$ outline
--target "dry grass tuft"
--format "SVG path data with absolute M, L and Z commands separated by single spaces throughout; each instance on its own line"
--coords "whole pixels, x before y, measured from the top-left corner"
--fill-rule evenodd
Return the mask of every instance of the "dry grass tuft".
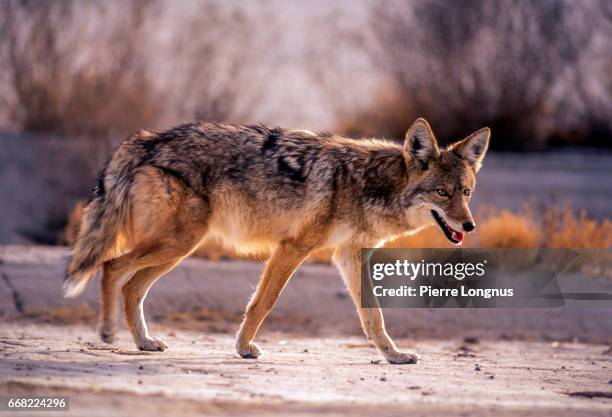
M 545 238 L 546 246 L 553 248 L 612 248 L 612 222 L 609 218 L 602 221 L 598 221 L 587 217 L 586 213 L 583 211 L 577 214 L 567 207 L 552 207 L 544 213 L 543 220 L 543 231 Z
M 25 316 L 26 319 L 30 319 L 41 323 L 64 324 L 71 325 L 84 323 L 91 324 L 96 323 L 98 315 L 96 311 L 87 305 L 78 305 L 80 306 L 60 307 L 42 310 L 35 312 L 27 313 Z
M 471 246 L 486 248 L 532 248 L 541 246 L 543 242 L 541 228 L 531 210 L 525 208 L 522 212 L 516 213 L 506 209 L 500 210 L 490 208 L 483 210 L 480 216 L 478 231 L 475 236 L 476 243 Z

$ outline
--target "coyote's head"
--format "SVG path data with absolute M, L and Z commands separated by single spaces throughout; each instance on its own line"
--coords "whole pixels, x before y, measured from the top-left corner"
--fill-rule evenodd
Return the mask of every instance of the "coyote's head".
M 444 149 L 440 150 L 435 137 L 428 123 L 423 119 L 417 119 L 405 135 L 404 151 L 408 166 L 414 167 L 409 184 L 402 196 L 402 203 L 409 213 L 410 217 L 422 223 L 433 223 L 438 225 L 449 241 L 455 244 L 461 244 L 464 238 L 464 233 L 475 230 L 476 224 L 468 205 L 476 184 L 476 174 L 480 168 L 489 143 L 490 128 L 483 128 Z

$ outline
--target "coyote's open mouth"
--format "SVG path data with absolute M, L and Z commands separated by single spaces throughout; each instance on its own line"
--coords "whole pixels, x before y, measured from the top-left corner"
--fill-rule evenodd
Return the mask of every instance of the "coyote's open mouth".
M 464 235 L 462 232 L 454 230 L 453 228 L 448 225 L 442 217 L 435 210 L 431 210 L 432 215 L 434 219 L 435 219 L 449 241 L 450 241 L 454 244 L 460 245 L 464 239 Z

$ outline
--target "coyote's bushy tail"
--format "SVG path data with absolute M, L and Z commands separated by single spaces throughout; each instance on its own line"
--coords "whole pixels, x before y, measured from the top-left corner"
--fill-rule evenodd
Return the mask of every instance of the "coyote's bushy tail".
M 79 229 L 78 236 L 74 245 L 72 256 L 69 262 L 63 287 L 65 297 L 73 297 L 81 293 L 103 263 L 112 258 L 119 252 L 118 243 L 120 230 L 128 217 L 129 204 L 128 197 L 132 181 L 132 172 L 142 161 L 141 155 L 134 151 L 134 143 L 127 140 L 117 151 L 105 169 L 100 175 L 93 197 L 84 210 Z M 151 132 L 142 131 L 133 136 L 143 137 L 152 136 Z

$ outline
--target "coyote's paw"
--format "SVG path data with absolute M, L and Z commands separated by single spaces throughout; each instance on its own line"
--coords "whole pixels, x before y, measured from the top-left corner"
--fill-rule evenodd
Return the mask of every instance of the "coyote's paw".
M 100 336 L 102 341 L 106 343 L 110 344 L 114 343 L 115 339 L 115 333 L 114 329 L 109 327 L 104 326 L 100 328 Z
M 253 359 L 258 358 L 262 354 L 262 350 L 253 342 L 249 342 L 248 345 L 244 346 L 239 344 L 236 345 L 237 352 L 242 358 Z
M 385 355 L 387 361 L 392 364 L 417 364 L 421 359 L 420 355 L 415 352 L 409 351 L 401 351 L 397 350 L 399 351 L 394 351 L 389 353 Z
M 139 350 L 144 351 L 162 351 L 162 352 L 166 350 L 168 346 L 160 339 L 156 338 L 147 337 L 138 343 Z

